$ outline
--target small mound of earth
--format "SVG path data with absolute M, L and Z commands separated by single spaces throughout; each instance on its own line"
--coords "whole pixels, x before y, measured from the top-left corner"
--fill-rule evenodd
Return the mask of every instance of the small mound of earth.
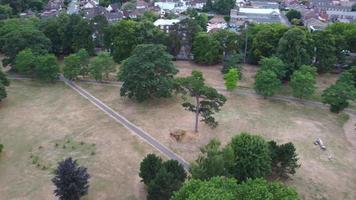
M 180 129 L 175 130 L 170 132 L 170 137 L 176 141 L 177 142 L 182 142 L 182 143 L 191 141 L 197 139 L 199 137 L 199 133 L 196 133 L 192 131 L 188 131 Z

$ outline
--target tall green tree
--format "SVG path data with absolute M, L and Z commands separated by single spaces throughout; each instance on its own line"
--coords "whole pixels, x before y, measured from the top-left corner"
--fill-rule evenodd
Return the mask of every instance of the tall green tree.
M 35 73 L 36 61 L 36 56 L 33 54 L 31 49 L 27 49 L 20 51 L 17 55 L 15 61 L 15 69 L 18 73 L 28 75 L 32 75 Z
M 199 116 L 203 117 L 201 121 L 202 121 L 212 127 L 216 127 L 218 124 L 213 116 L 214 113 L 219 111 L 226 101 L 226 99 L 223 95 L 218 93 L 216 89 L 205 85 L 203 76 L 201 72 L 197 71 L 193 71 L 191 76 L 187 77 L 179 78 L 176 79 L 176 90 L 184 95 L 189 95 L 195 99 L 195 105 L 189 101 L 184 102 L 182 105 L 185 109 L 195 113 L 195 126 L 194 131 L 198 133 L 198 126 Z
M 349 103 L 349 101 L 354 100 L 356 99 L 356 90 L 354 86 L 346 82 L 340 81 L 332 85 L 325 90 L 323 91 L 322 98 L 322 102 L 330 105 L 330 111 L 337 113 L 348 107 Z
M 313 37 L 315 48 L 315 60 L 314 64 L 317 68 L 319 73 L 320 72 L 327 72 L 331 70 L 337 59 L 336 55 L 335 40 L 334 36 L 328 31 L 318 31 L 313 33 Z
M 207 180 L 214 177 L 223 176 L 227 177 L 231 176 L 229 169 L 230 170 L 234 163 L 235 157 L 233 152 L 231 148 L 222 149 L 220 141 L 216 139 L 212 139 L 207 145 L 203 146 L 200 150 L 201 154 L 195 162 L 191 165 L 190 170 L 193 179 Z
M 0 102 L 5 98 L 7 97 L 7 94 L 5 86 L 1 83 L 0 84 Z M 1 143 L 0 145 L 1 147 Z
M 306 98 L 312 96 L 314 93 L 316 88 L 315 83 L 316 85 L 315 75 L 311 73 L 307 70 L 298 70 L 294 72 L 291 78 L 291 82 L 290 83 L 293 90 L 293 96 L 297 97 L 298 98 Z M 308 67 L 311 68 L 311 66 L 305 66 L 306 69 Z
M 312 40 L 308 32 L 303 29 L 299 28 L 292 28 L 285 32 L 283 36 L 279 41 L 277 53 L 279 58 L 286 64 L 288 70 L 287 73 L 287 77 L 288 77 L 303 64 L 311 64 L 311 60 L 313 56 Z
M 5 73 L 0 69 L 0 101 L 7 97 L 6 87 L 5 89 L 5 87 L 10 85 L 10 82 Z M 0 153 L 2 149 L 2 147 L 1 149 L 2 145 L 0 143 Z
M 121 69 L 118 75 L 119 79 L 123 82 L 120 92 L 120 96 L 127 96 L 130 98 L 134 98 L 139 101 L 143 101 L 155 97 L 159 98 L 171 96 L 174 81 L 173 77 L 178 71 L 171 61 L 172 57 L 165 50 L 167 49 L 162 45 L 144 44 L 142 45 L 138 45 L 133 52 L 132 56 L 123 62 Z
M 59 73 L 59 67 L 57 62 L 57 58 L 52 54 L 45 54 L 47 55 L 42 55 L 37 57 L 36 62 L 35 72 L 36 76 L 39 80 L 47 82 L 51 82 L 55 81 L 58 77 Z
M 75 54 L 72 54 L 64 58 L 64 61 L 63 74 L 65 77 L 71 80 L 73 80 L 77 78 L 81 71 L 80 61 L 80 57 L 79 56 Z
M 257 93 L 263 95 L 264 97 L 265 98 L 269 96 L 273 96 L 278 89 L 279 89 L 281 85 L 281 81 L 280 81 L 275 73 L 271 70 L 266 70 L 260 69 L 257 73 L 255 79 L 254 88 Z
M 271 57 L 264 57 L 260 60 L 259 65 L 261 66 L 261 70 L 270 70 L 274 72 L 277 75 L 278 79 L 282 80 L 285 78 L 287 70 L 285 65 L 282 60 L 277 57 L 273 56 Z
M 142 161 L 140 164 L 140 171 L 139 175 L 142 179 L 142 183 L 143 182 L 147 185 L 155 178 L 160 168 L 161 170 L 162 166 L 162 159 L 157 156 L 154 154 L 148 154 Z
M 279 145 L 274 141 L 268 141 L 271 154 L 272 164 L 272 172 L 281 177 L 288 177 L 289 174 L 293 175 L 296 171 L 296 169 L 300 167 L 300 164 L 298 164 L 298 160 L 299 160 L 298 156 L 296 152 L 296 148 L 294 146 L 291 142 L 280 145 Z
M 89 72 L 92 77 L 96 80 L 98 81 L 102 81 L 103 80 L 103 76 L 104 74 L 107 79 L 109 74 L 109 73 L 115 71 L 115 65 L 112 58 L 109 54 L 110 53 L 99 53 L 89 64 Z
M 158 172 L 153 180 L 149 183 L 148 187 L 148 191 L 147 200 L 169 200 L 173 193 L 173 192 L 178 191 L 182 184 L 183 183 L 178 180 L 176 180 L 173 174 L 173 173 L 168 172 L 167 169 L 162 167 Z
M 210 64 L 215 64 L 221 61 L 222 57 L 221 52 L 222 49 L 218 41 L 212 36 L 207 33 L 203 32 L 199 32 L 194 38 L 192 48 L 192 52 L 194 56 L 194 61 L 198 63 L 212 65 Z
M 222 56 L 224 56 L 224 57 L 233 53 L 238 52 L 239 48 L 239 40 L 237 33 L 225 29 L 221 29 L 216 32 L 215 31 L 212 35 L 215 40 L 219 42 L 221 49 Z
M 241 66 L 238 65 L 242 62 L 242 56 L 241 54 L 233 53 L 229 55 L 228 55 L 226 60 L 224 60 L 223 67 L 221 70 L 221 71 L 224 75 L 226 73 L 231 69 L 237 69 L 237 70 L 239 73 L 239 79 L 241 79 Z
M 235 0 L 214 0 L 212 6 L 213 10 L 220 14 L 224 15 L 228 15 L 229 14 L 231 9 L 234 8 L 235 4 Z
M 249 178 L 255 179 L 253 178 L 265 177 L 271 173 L 271 159 L 269 147 L 267 142 L 260 136 L 255 135 L 251 135 L 248 133 L 242 133 L 234 137 L 233 137 L 229 145 L 230 145 L 234 152 L 235 158 L 235 167 L 234 174 L 237 180 L 243 181 Z
M 286 14 L 286 16 L 291 23 L 293 20 L 294 19 L 300 20 L 302 16 L 300 12 L 296 10 L 293 9 L 289 10 Z M 294 25 L 298 25 L 300 24 L 296 24 Z

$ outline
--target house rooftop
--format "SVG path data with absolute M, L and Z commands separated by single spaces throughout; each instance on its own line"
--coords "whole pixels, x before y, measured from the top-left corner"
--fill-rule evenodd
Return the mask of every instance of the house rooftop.
M 270 14 L 275 13 L 280 14 L 279 9 L 267 8 L 239 8 L 239 13 L 254 14 Z

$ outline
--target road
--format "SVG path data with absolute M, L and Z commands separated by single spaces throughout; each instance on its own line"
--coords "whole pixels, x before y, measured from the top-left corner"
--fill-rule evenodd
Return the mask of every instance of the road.
M 128 129 L 134 134 L 136 135 L 152 146 L 159 151 L 168 157 L 168 158 L 176 160 L 188 171 L 189 167 L 189 163 L 182 158 L 167 147 L 161 143 L 151 136 L 151 135 L 140 128 L 115 111 L 104 103 L 95 97 L 86 90 L 82 88 L 75 83 L 71 81 L 70 81 L 61 75 L 60 80 L 62 81 L 71 88 L 77 92 L 82 96 L 88 100 L 105 113 L 116 121 L 121 124 Z

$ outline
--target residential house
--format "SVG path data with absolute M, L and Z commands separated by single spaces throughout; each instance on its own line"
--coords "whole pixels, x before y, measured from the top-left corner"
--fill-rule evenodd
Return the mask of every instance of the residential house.
M 211 19 L 209 20 L 207 28 L 207 32 L 209 32 L 214 29 L 225 29 L 229 26 L 227 26 L 227 22 L 225 21 L 224 16 L 221 16 L 217 15 L 215 16 Z

